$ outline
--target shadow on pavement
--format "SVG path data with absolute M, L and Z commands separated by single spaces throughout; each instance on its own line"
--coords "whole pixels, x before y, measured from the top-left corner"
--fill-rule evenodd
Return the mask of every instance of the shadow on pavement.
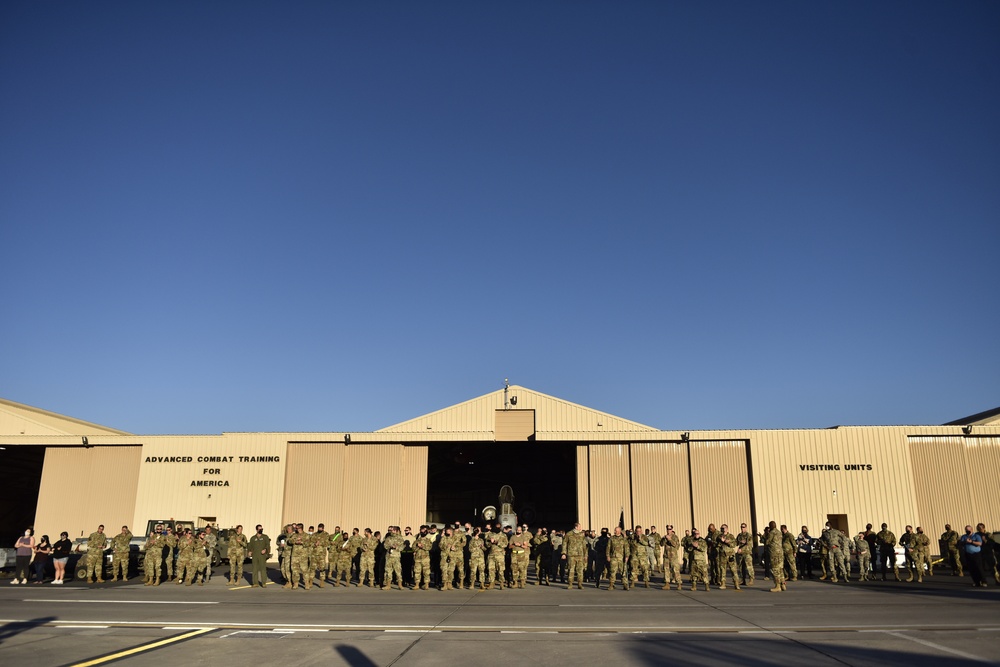
M 0 626 L 0 645 L 6 640 L 21 633 L 38 627 L 43 626 L 55 620 L 56 617 L 48 616 L 27 621 L 8 623 Z

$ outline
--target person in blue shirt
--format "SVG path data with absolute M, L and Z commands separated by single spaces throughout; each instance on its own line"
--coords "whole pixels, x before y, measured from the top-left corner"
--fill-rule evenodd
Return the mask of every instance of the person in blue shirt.
M 967 569 L 972 578 L 974 587 L 987 587 L 983 572 L 982 563 L 982 554 L 981 554 L 983 543 L 981 537 L 976 533 L 974 533 L 971 524 L 965 527 L 965 534 L 960 537 L 958 541 L 958 546 Z

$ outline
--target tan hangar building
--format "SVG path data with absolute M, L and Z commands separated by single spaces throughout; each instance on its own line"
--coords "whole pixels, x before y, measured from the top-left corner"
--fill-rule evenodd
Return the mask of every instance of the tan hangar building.
M 383 530 L 390 524 L 417 526 L 425 522 L 480 521 L 483 507 L 496 504 L 500 486 L 511 485 L 519 518 L 535 526 L 568 527 L 575 521 L 594 528 L 616 525 L 623 515 L 626 525 L 691 527 L 745 522 L 759 531 L 772 519 L 796 529 L 807 524 L 816 532 L 827 519 L 849 532 L 886 521 L 897 534 L 909 523 L 937 536 L 947 522 L 958 528 L 981 520 L 994 529 L 1000 526 L 1000 408 L 941 426 L 844 426 L 816 429 L 703 431 L 663 431 L 515 385 L 374 432 L 285 433 L 224 433 L 220 435 L 136 435 L 0 399 L 0 475 L 10 508 L 2 516 L 4 537 L 17 536 L 28 522 L 49 535 L 85 536 L 103 523 L 112 534 L 122 525 L 143 528 L 148 518 L 171 518 L 225 526 L 262 524 L 272 536 L 288 521 Z

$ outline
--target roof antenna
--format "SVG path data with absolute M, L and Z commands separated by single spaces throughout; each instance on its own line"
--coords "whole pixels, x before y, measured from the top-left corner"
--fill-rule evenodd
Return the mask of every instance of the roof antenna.
M 509 410 L 509 400 L 508 396 L 509 384 L 509 380 L 505 377 L 504 396 L 504 411 Z

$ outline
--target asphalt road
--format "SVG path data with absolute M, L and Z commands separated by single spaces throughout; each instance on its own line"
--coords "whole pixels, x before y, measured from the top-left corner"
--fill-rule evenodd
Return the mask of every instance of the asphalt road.
M 570 590 L 558 585 L 499 591 L 386 591 L 358 587 L 287 590 L 274 583 L 265 588 L 227 587 L 222 568 L 207 585 L 145 587 L 136 577 L 124 584 L 10 585 L 0 580 L 0 665 L 95 665 L 119 662 L 145 665 L 230 664 L 235 654 L 289 665 L 418 666 L 470 661 L 478 666 L 520 663 L 658 665 L 668 663 L 708 665 L 963 665 L 1000 664 L 1000 587 L 973 589 L 967 579 L 938 575 L 922 584 L 793 582 L 786 593 L 769 593 L 769 582 L 758 580 L 754 588 L 703 591 L 624 590 Z

